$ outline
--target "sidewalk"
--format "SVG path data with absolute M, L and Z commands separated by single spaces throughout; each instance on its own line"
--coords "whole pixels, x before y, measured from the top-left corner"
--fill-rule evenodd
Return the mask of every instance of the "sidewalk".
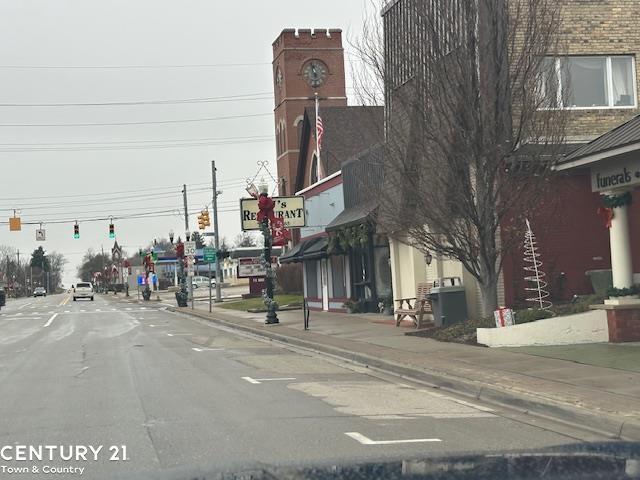
M 568 360 L 543 356 L 538 352 L 529 353 L 440 342 L 430 339 L 403 335 L 411 328 L 394 326 L 392 318 L 379 315 L 345 314 L 310 312 L 310 331 L 304 331 L 302 311 L 277 312 L 281 324 L 274 326 L 264 326 L 264 314 L 255 314 L 224 309 L 215 306 L 212 314 L 208 313 L 208 302 L 195 301 L 195 309 L 170 307 L 173 310 L 194 315 L 228 326 L 294 345 L 333 355 L 431 384 L 435 387 L 461 394 L 589 428 L 616 438 L 640 440 L 640 372 L 634 371 L 636 362 L 631 361 L 632 368 L 625 369 L 583 364 Z M 640 344 L 626 346 L 623 354 L 629 357 L 629 349 L 636 348 L 640 358 Z M 627 365 L 628 359 L 620 364 Z

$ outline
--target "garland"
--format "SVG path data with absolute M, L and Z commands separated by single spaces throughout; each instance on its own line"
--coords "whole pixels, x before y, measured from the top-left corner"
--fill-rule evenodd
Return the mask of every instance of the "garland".
M 327 251 L 330 254 L 337 254 L 344 253 L 356 247 L 366 245 L 369 240 L 369 234 L 371 233 L 371 229 L 369 225 L 365 223 L 360 225 L 338 229 L 334 234 L 329 237 L 329 241 Z
M 640 289 L 638 285 L 634 285 L 627 288 L 620 288 L 610 287 L 607 291 L 607 295 L 610 297 L 620 297 L 634 295 L 640 293 Z
M 609 196 L 604 194 L 602 200 L 604 206 L 611 209 L 624 206 L 628 206 L 632 204 L 632 196 L 631 192 L 627 192 L 621 195 L 613 195 Z

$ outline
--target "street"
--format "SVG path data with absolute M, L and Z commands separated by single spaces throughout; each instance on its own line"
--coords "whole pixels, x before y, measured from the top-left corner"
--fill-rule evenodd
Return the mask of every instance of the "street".
M 491 409 L 411 385 L 369 374 L 364 369 L 301 353 L 241 335 L 183 315 L 169 312 L 160 304 L 139 305 L 96 294 L 95 301 L 72 301 L 68 294 L 11 301 L 0 313 L 0 381 L 3 387 L 0 408 L 0 445 L 23 445 L 104 446 L 97 461 L 1 461 L 2 465 L 13 467 L 49 466 L 84 467 L 84 478 L 113 478 L 164 473 L 169 477 L 196 472 L 246 469 L 262 465 L 296 465 L 342 463 L 469 452 L 494 452 L 557 445 L 577 441 L 570 437 L 508 419 Z M 109 461 L 112 445 L 121 459 Z

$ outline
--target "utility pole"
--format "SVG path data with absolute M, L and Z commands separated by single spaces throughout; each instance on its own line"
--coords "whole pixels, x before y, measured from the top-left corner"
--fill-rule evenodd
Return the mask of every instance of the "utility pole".
M 216 303 L 222 302 L 221 293 L 221 283 L 222 277 L 219 259 L 219 246 L 220 248 L 219 239 L 218 220 L 217 199 L 218 195 L 217 186 L 217 182 L 215 161 L 212 161 L 212 187 L 213 191 L 212 204 L 214 225 L 214 239 L 216 251 Z
M 20 252 L 18 248 L 17 253 L 17 264 L 18 280 L 19 282 L 19 272 L 22 270 L 20 264 Z M 25 282 L 24 282 L 26 285 L 26 273 L 25 276 Z M 25 290 L 26 292 L 26 288 L 25 286 Z M 14 214 L 15 216 L 15 211 Z
M 184 204 L 185 226 L 185 241 L 190 241 L 189 222 L 188 208 L 187 197 L 187 185 L 183 183 L 183 198 Z M 194 308 L 193 287 L 193 278 L 189 276 L 189 296 L 191 299 L 192 309 Z

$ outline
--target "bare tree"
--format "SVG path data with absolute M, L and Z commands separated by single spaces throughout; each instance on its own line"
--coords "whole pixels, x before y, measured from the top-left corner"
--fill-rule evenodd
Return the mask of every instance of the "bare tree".
M 520 241 L 522 234 L 520 224 L 548 187 L 553 161 L 563 149 L 566 114 L 561 109 L 553 108 L 559 95 L 553 84 L 553 74 L 545 57 L 558 53 L 561 9 L 558 0 L 400 0 L 384 14 L 384 35 L 380 35 L 381 19 L 369 19 L 364 36 L 353 45 L 364 65 L 380 81 L 357 82 L 359 95 L 366 100 L 380 96 L 370 88 L 384 87 L 386 108 L 384 165 L 385 187 L 379 202 L 377 223 L 387 233 L 420 249 L 458 260 L 479 283 L 484 315 L 488 315 L 497 307 L 497 285 L 505 253 Z

